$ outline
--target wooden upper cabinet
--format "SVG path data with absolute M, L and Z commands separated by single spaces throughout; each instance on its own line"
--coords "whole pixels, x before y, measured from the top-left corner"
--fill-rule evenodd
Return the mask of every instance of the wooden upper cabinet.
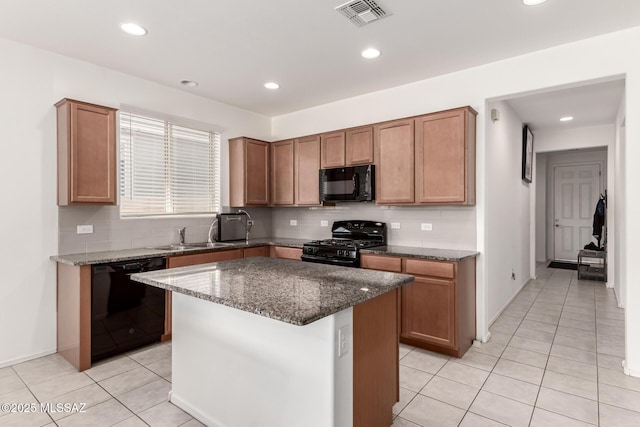
M 415 119 L 415 133 L 416 203 L 431 203 L 471 205 L 475 203 L 475 111 L 467 107 L 428 115 Z
M 345 132 L 341 131 L 321 135 L 321 168 L 332 168 L 345 166 Z
M 58 205 L 115 205 L 117 201 L 116 192 L 117 187 L 116 146 L 116 109 L 86 103 L 69 99 L 63 99 L 56 104 L 57 112 L 58 166 Z
M 295 205 L 320 205 L 319 194 L 320 145 L 320 136 L 312 136 L 295 140 Z
M 374 163 L 373 127 L 371 126 L 364 127 L 346 130 L 346 166 L 364 164 L 370 164 Z
M 230 206 L 234 207 L 251 206 L 264 206 L 269 205 L 269 144 L 266 142 L 244 137 L 229 139 Z
M 415 198 L 414 183 L 414 119 L 406 119 L 374 125 L 374 139 L 376 163 L 376 204 L 402 204 L 413 203 Z
M 292 205 L 295 203 L 294 194 L 294 140 L 287 140 L 269 144 L 271 145 L 271 200 L 273 205 Z

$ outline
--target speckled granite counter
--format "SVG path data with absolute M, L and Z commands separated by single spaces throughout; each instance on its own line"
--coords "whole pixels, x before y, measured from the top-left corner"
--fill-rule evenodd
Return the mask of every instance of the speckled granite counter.
M 310 239 L 264 238 L 258 238 L 256 239 L 250 239 L 249 242 L 242 241 L 236 242 L 227 242 L 222 246 L 214 248 L 190 247 L 179 249 L 167 249 L 147 248 L 116 250 L 112 251 L 83 253 L 51 256 L 50 259 L 57 262 L 76 266 L 98 264 L 131 260 L 153 257 L 159 257 L 177 255 L 229 250 L 233 249 L 264 246 L 283 246 L 300 248 Z
M 430 248 L 399 246 L 390 245 L 360 250 L 362 254 L 369 254 L 393 256 L 418 258 L 425 259 L 443 261 L 461 261 L 470 257 L 475 257 L 479 255 L 479 252 L 471 251 L 454 250 Z
M 296 325 L 305 325 L 373 298 L 414 280 L 414 276 L 368 270 L 261 257 L 243 259 L 136 274 L 130 278 L 143 283 L 195 297 Z

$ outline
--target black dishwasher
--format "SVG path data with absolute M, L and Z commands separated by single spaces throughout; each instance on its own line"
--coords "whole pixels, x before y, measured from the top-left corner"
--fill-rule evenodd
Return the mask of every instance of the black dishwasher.
M 142 272 L 165 269 L 165 258 L 151 258 L 146 259 L 96 265 L 92 266 L 91 291 L 91 363 L 155 342 L 159 342 L 164 332 L 165 308 L 165 290 L 135 282 L 130 279 L 131 274 Z

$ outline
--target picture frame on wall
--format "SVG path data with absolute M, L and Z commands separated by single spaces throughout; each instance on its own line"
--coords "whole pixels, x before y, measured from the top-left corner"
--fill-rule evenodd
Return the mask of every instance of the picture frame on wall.
M 522 180 L 528 183 L 532 182 L 533 154 L 533 148 L 534 136 L 531 130 L 527 124 L 523 128 L 522 155 Z

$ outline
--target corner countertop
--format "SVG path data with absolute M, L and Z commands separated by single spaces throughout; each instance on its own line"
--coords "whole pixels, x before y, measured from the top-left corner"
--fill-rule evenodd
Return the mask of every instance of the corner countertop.
M 152 286 L 188 295 L 291 324 L 301 326 L 305 325 L 376 297 L 413 281 L 414 277 L 409 275 L 313 263 L 302 263 L 298 261 L 260 257 L 242 259 L 133 274 L 132 279 Z
M 447 261 L 461 261 L 469 258 L 478 256 L 480 252 L 470 251 L 456 250 L 432 248 L 414 247 L 389 245 L 385 246 L 375 247 L 361 250 L 361 254 L 369 254 L 393 256 L 417 258 L 430 260 Z
M 230 250 L 244 248 L 263 246 L 284 246 L 289 247 L 302 248 L 304 243 L 308 242 L 308 239 L 272 238 L 256 238 L 248 241 L 226 242 L 224 246 L 213 248 L 193 247 L 195 248 L 171 249 L 143 248 L 96 252 L 61 255 L 55 255 L 50 257 L 51 260 L 61 263 L 75 266 L 99 264 L 140 259 L 154 257 L 162 257 Z

